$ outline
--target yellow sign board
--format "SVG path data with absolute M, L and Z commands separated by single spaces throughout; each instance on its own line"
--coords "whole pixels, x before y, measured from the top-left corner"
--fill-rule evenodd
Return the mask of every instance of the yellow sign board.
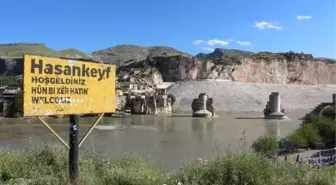
M 72 60 L 44 57 L 38 56 L 24 55 L 24 67 L 23 80 L 24 84 L 23 103 L 23 112 L 24 116 L 62 115 L 81 114 L 104 113 L 110 113 L 115 112 L 115 97 L 116 75 L 116 69 L 114 65 L 103 64 Z

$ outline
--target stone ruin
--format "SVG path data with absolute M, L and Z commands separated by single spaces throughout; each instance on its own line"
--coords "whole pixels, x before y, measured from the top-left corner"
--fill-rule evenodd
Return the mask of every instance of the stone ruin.
M 264 110 L 264 118 L 267 119 L 286 119 L 287 117 L 286 113 L 281 104 L 281 100 L 279 92 L 272 92 L 269 96 L 269 101 L 267 102 L 266 107 Z
M 143 95 L 137 95 L 135 96 L 130 96 L 128 100 L 132 115 L 133 114 L 144 114 L 165 115 L 169 114 L 168 115 L 172 113 L 172 108 L 171 99 L 166 95 L 154 95 L 149 96 Z
M 131 114 L 146 114 L 163 115 L 167 115 L 172 114 L 172 97 L 166 94 L 166 89 L 162 89 L 156 88 L 155 93 L 133 94 L 127 96 L 126 105 L 130 110 Z
M 16 102 L 16 94 L 22 90 L 19 88 L 13 88 L 5 86 L 1 86 L 3 87 L 0 87 L 0 115 L 6 117 L 19 117 L 20 115 L 21 114 L 17 111 Z
M 200 93 L 197 99 L 194 99 L 191 106 L 193 114 L 191 115 L 194 117 L 208 117 L 212 116 L 213 118 L 214 114 L 213 99 L 208 97 L 209 96 L 205 93 Z
M 332 102 L 323 102 L 316 106 L 309 114 L 323 115 L 322 114 L 323 112 L 329 108 L 336 108 L 336 94 L 332 94 Z

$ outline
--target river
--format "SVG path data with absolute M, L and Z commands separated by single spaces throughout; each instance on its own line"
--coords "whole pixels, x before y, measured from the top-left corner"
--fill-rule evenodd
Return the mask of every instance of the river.
M 176 169 L 182 164 L 196 158 L 211 158 L 219 154 L 224 154 L 229 151 L 234 152 L 241 147 L 248 149 L 254 140 L 263 135 L 278 136 L 285 136 L 297 128 L 301 122 L 299 119 L 303 117 L 306 112 L 293 112 L 288 114 L 289 120 L 266 120 L 262 119 L 262 114 L 226 114 L 213 118 L 208 119 L 204 118 L 192 118 L 188 115 L 174 115 L 169 117 L 165 117 L 144 115 L 136 115 L 120 118 L 104 117 L 99 124 L 101 126 L 94 129 L 92 133 L 83 144 L 81 152 L 91 152 L 105 157 L 113 157 L 125 153 L 135 153 L 155 161 L 162 167 L 166 169 Z M 60 143 L 36 118 L 24 119 L 12 119 L 0 118 L 0 148 L 24 149 L 41 144 Z M 46 118 L 46 120 L 63 138 L 68 139 L 68 118 Z M 82 137 L 96 118 L 91 117 L 89 118 L 80 118 L 80 137 Z

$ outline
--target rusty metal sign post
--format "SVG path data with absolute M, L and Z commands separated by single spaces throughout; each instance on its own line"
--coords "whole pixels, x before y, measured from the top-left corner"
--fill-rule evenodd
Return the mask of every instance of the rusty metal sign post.
M 28 55 L 24 55 L 23 70 L 23 80 L 24 84 L 23 91 L 23 116 L 36 116 L 54 136 L 61 141 L 63 145 L 69 149 L 69 177 L 72 184 L 78 184 L 78 158 L 79 148 L 105 114 L 115 112 L 115 95 L 116 69 L 114 65 L 110 65 L 71 60 L 37 56 Z M 41 116 L 49 116 L 52 115 L 70 115 L 69 126 L 69 145 L 57 133 Z M 86 133 L 83 138 L 79 141 L 79 114 L 100 114 L 98 118 Z

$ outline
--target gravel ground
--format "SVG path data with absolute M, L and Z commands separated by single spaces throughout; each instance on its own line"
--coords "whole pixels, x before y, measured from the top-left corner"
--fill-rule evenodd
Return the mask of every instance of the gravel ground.
M 268 97 L 271 92 L 280 92 L 282 106 L 288 111 L 294 111 L 310 110 L 314 108 L 319 104 L 323 102 L 332 102 L 332 94 L 336 92 L 336 85 L 292 85 L 270 84 L 243 83 L 219 81 L 191 81 L 187 82 L 179 82 L 174 85 L 167 91 L 176 97 L 176 102 L 174 105 L 174 112 L 179 113 L 191 113 L 191 104 L 193 99 L 198 97 L 199 93 L 207 93 L 211 99 L 213 97 L 215 112 L 219 113 L 255 112 L 262 112 L 268 100 Z

